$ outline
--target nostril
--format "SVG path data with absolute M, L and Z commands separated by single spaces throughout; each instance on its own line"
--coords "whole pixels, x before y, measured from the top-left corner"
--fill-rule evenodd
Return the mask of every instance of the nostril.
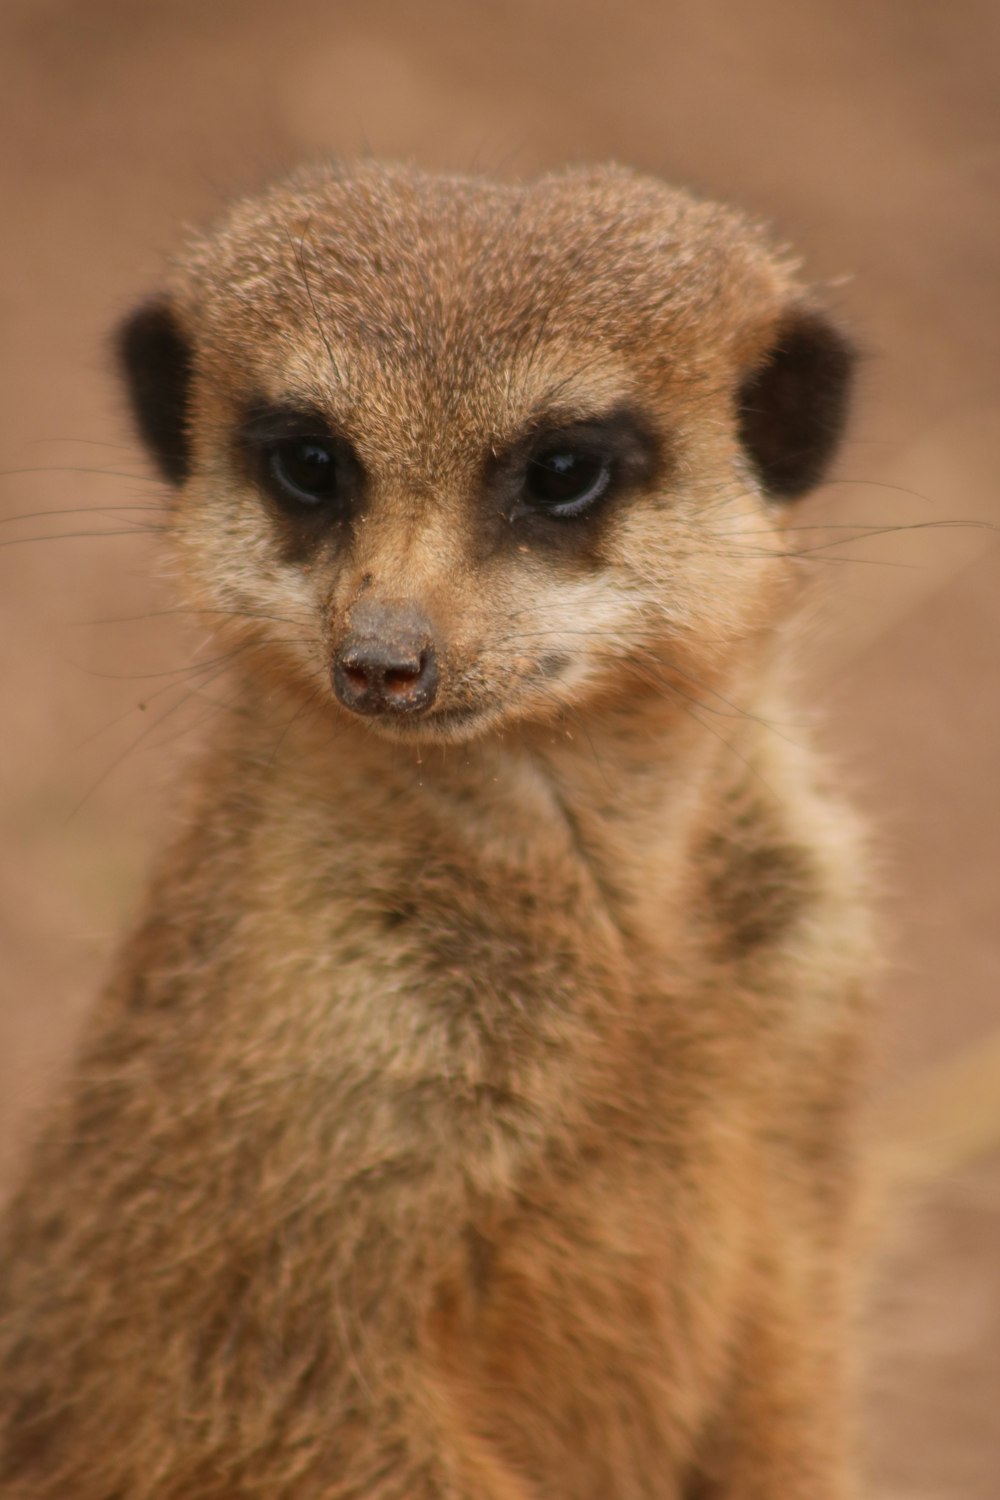
M 418 662 L 413 665 L 408 664 L 387 669 L 384 674 L 384 686 L 389 693 L 399 696 L 409 691 L 414 685 L 418 684 L 425 673 L 427 664 L 427 652 L 421 654 Z
M 359 695 L 365 692 L 369 685 L 369 674 L 363 669 L 355 665 L 345 665 L 342 668 L 343 675 L 347 683 L 353 692 Z

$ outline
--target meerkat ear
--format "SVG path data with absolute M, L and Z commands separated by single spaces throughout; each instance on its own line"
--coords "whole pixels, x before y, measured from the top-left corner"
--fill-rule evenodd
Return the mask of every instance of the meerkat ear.
M 127 317 L 116 332 L 115 347 L 137 430 L 161 476 L 174 486 L 184 483 L 190 468 L 188 412 L 192 366 L 192 347 L 168 298 L 158 297 L 143 303 Z
M 739 436 L 767 493 L 778 499 L 793 499 L 819 484 L 837 451 L 846 423 L 852 374 L 857 356 L 852 344 L 825 315 L 808 307 L 791 308 L 779 322 L 771 348 L 743 381 L 738 394 Z

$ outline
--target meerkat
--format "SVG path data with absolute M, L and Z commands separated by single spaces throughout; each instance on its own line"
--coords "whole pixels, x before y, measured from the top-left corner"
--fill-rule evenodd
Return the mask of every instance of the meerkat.
M 744 216 L 618 168 L 574 170 L 518 185 L 366 164 L 305 170 L 190 238 L 160 293 L 127 318 L 116 343 L 137 428 L 172 496 L 169 517 L 184 587 L 228 654 L 229 693 L 187 778 L 175 835 L 7 1217 L 0 1296 L 0 1495 L 13 1500 L 841 1500 L 853 1492 L 846 1407 L 859 1050 L 871 953 L 859 836 L 788 706 L 785 637 L 800 585 L 787 519 L 831 463 L 845 420 L 854 351 L 788 257 Z

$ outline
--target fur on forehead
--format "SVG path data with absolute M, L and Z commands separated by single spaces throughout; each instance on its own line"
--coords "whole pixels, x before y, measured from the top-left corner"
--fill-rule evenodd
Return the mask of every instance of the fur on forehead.
M 408 379 L 442 370 L 466 390 L 485 372 L 523 368 L 563 347 L 584 365 L 589 355 L 626 361 L 632 368 L 656 365 L 661 379 L 673 369 L 683 380 L 721 360 L 731 368 L 752 361 L 794 291 L 794 266 L 771 251 L 759 227 L 739 214 L 620 168 L 567 171 L 522 186 L 369 164 L 308 169 L 261 196 L 238 203 L 211 233 L 193 239 L 175 269 L 174 292 L 192 310 L 204 338 L 227 358 L 290 359 L 302 343 L 340 345 L 356 360 L 371 356 L 383 380 L 394 367 Z

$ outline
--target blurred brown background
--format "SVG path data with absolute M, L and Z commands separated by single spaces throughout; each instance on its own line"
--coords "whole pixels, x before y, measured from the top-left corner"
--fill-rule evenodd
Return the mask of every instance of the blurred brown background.
M 591 0 L 410 0 L 157 0 L 5 0 L 0 25 L 0 163 L 4 228 L 0 256 L 5 358 L 0 416 L 0 648 L 5 684 L 0 796 L 6 857 L 0 869 L 0 1167 L 7 1176 L 31 1111 L 53 1085 L 141 882 L 149 851 L 170 816 L 167 768 L 210 708 L 182 670 L 199 641 L 156 576 L 156 490 L 131 441 L 106 357 L 106 330 L 155 281 L 181 226 L 305 156 L 365 152 L 440 166 L 522 174 L 562 162 L 616 158 L 759 211 L 799 246 L 870 354 L 840 481 L 809 502 L 802 522 L 912 529 L 855 541 L 853 531 L 815 531 L 819 607 L 811 623 L 804 684 L 859 800 L 874 813 L 891 962 L 881 984 L 874 1144 L 887 1101 L 921 1098 L 925 1071 L 965 1053 L 983 1059 L 1000 1023 L 1000 795 L 1000 546 L 990 529 L 936 523 L 1000 520 L 998 493 L 1000 8 L 983 0 L 778 0 L 596 4 Z M 871 1494 L 885 1500 L 993 1500 L 1000 1490 L 1000 1153 L 955 1153 L 888 1236 L 865 1316 L 864 1442 Z M 1000 1065 L 994 1087 L 984 1063 L 958 1093 L 1000 1121 Z

